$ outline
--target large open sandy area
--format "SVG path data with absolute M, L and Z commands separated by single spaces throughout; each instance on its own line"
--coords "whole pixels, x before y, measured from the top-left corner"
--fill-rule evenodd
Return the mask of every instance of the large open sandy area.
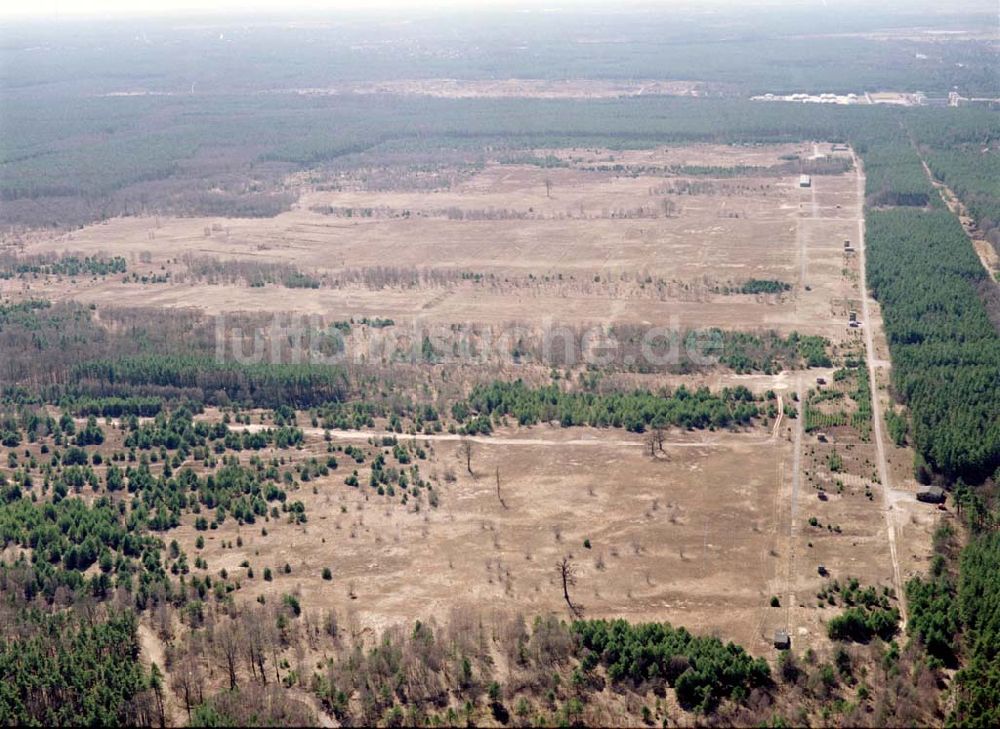
M 297 312 L 341 320 L 373 317 L 456 326 L 505 323 L 634 324 L 820 335 L 831 340 L 835 357 L 863 351 L 861 336 L 846 321 L 860 301 L 858 245 L 862 181 L 855 170 L 813 175 L 808 187 L 780 165 L 791 160 L 849 159 L 849 152 L 818 144 L 748 147 L 700 146 L 629 150 L 535 150 L 528 157 L 544 164 L 493 161 L 455 175 L 455 184 L 429 189 L 385 182 L 392 174 L 367 168 L 298 178 L 299 203 L 274 219 L 121 218 L 56 237 L 39 236 L 23 244 L 22 254 L 73 252 L 124 256 L 130 273 L 93 279 L 48 276 L 0 282 L 6 295 L 80 300 L 101 309 L 109 306 L 194 307 L 207 312 Z M 935 510 L 914 501 L 906 449 L 889 448 L 893 490 L 883 495 L 871 435 L 847 426 L 805 433 L 800 410 L 802 398 L 835 368 L 737 376 L 726 369 L 648 378 L 646 385 L 746 385 L 756 393 L 777 392 L 788 414 L 740 432 L 670 432 L 663 449 L 651 457 L 643 437 L 623 430 L 557 427 L 505 428 L 473 442 L 472 474 L 463 465 L 457 436 L 414 436 L 428 454 L 419 467 L 438 494 L 438 506 L 402 504 L 398 498 L 344 485 L 349 465 L 297 488 L 309 522 L 238 526 L 230 519 L 197 550 L 193 518 L 174 532 L 186 553 L 204 555 L 209 569 L 242 576 L 248 562 L 259 574 L 242 578 L 242 594 L 253 597 L 276 588 L 300 591 L 307 605 L 336 607 L 358 631 L 465 606 L 535 614 L 566 612 L 556 562 L 570 554 L 578 572 L 573 596 L 590 617 L 621 615 L 636 620 L 666 620 L 737 641 L 758 654 L 771 650 L 774 630 L 787 628 L 796 644 L 824 650 L 826 608 L 816 594 L 833 578 L 898 589 L 899 579 L 925 567 Z M 195 270 L 198 259 L 291 267 L 316 281 L 314 288 L 262 285 Z M 873 316 L 880 398 L 885 398 L 885 347 L 875 306 Z M 752 278 L 788 284 L 778 293 L 740 294 L 740 287 Z M 365 431 L 336 434 L 331 442 L 378 451 Z M 326 453 L 322 431 L 312 430 L 296 460 Z M 275 572 L 273 588 L 258 577 L 266 565 Z M 894 529 L 896 565 L 886 536 Z

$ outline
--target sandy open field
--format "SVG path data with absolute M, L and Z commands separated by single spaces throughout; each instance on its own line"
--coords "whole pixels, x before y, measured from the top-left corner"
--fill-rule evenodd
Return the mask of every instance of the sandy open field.
M 438 507 L 378 494 L 367 484 L 368 467 L 357 467 L 362 486 L 354 489 L 343 482 L 356 465 L 338 453 L 340 468 L 289 493 L 306 504 L 308 524 L 295 526 L 282 519 L 239 527 L 231 518 L 218 531 L 196 532 L 192 518 L 170 533 L 188 554 L 205 556 L 210 574 L 223 568 L 241 580 L 244 598 L 298 591 L 305 605 L 336 609 L 355 632 L 461 608 L 568 616 L 555 566 L 560 557 L 572 555 L 578 579 L 570 594 L 590 618 L 623 616 L 633 620 L 663 620 L 739 642 L 757 654 L 771 654 L 774 629 L 789 629 L 797 647 L 828 651 L 824 623 L 838 611 L 820 604 L 814 595 L 833 579 L 857 578 L 865 585 L 894 586 L 879 487 L 872 479 L 874 448 L 843 427 L 826 444 L 807 434 L 801 446 L 800 484 L 793 500 L 796 422 L 786 419 L 742 433 L 669 433 L 663 453 L 651 457 L 641 436 L 620 431 L 548 426 L 505 430 L 474 440 L 471 476 L 465 469 L 457 436 L 416 436 L 429 457 L 417 463 L 438 494 Z M 925 568 L 930 534 L 937 512 L 899 489 L 894 506 L 905 574 Z M 295 458 L 326 457 L 321 431 L 307 428 L 307 446 Z M 374 454 L 367 432 L 334 434 L 333 444 L 359 446 Z M 824 464 L 832 448 L 844 456 L 845 471 L 833 475 Z M 254 568 L 254 579 L 245 579 L 244 559 Z M 260 579 L 266 566 L 275 574 L 272 583 Z M 194 547 L 199 533 L 207 538 L 204 550 Z M 333 580 L 321 579 L 324 566 L 332 568 Z M 503 504 L 496 494 L 498 468 Z M 770 597 L 779 596 L 780 607 L 770 607 Z M 828 499 L 818 499 L 820 484 Z
M 36 292 L 101 304 L 199 307 L 208 312 L 288 310 L 339 318 L 376 316 L 431 322 L 500 322 L 537 320 L 540 313 L 567 323 L 623 322 L 658 323 L 676 319 L 680 327 L 716 326 L 731 329 L 768 329 L 830 335 L 830 316 L 842 316 L 849 287 L 843 276 L 843 241 L 853 237 L 853 174 L 816 176 L 813 188 L 799 188 L 797 176 L 686 177 L 671 171 L 682 165 L 767 167 L 781 163 L 781 155 L 829 153 L 829 145 L 748 147 L 700 146 L 622 152 L 571 150 L 560 153 L 571 166 L 547 169 L 529 165 L 491 164 L 451 189 L 432 192 L 365 192 L 362 175 L 326 183 L 342 191 L 305 188 L 296 209 L 273 219 L 249 220 L 125 218 L 25 246 L 24 253 L 75 251 L 114 253 L 130 259 L 132 272 L 172 276 L 170 283 L 122 283 L 117 280 L 31 283 Z M 321 288 L 289 290 L 277 284 L 254 288 L 193 281 L 180 260 L 187 256 L 288 263 L 323 280 Z M 752 278 L 775 279 L 793 286 L 781 296 L 717 293 Z M 418 287 L 372 283 L 379 269 L 419 272 L 432 282 Z M 373 216 L 360 219 L 315 212 L 332 208 L 371 209 Z M 369 282 L 351 280 L 351 271 L 367 275 Z M 624 174 L 603 167 L 618 165 L 634 171 Z M 3 282 L 5 291 L 23 285 L 18 282 Z M 479 273 L 479 281 L 461 276 Z
M 775 611 L 766 607 L 781 562 L 769 553 L 776 543 L 782 461 L 790 448 L 748 436 L 721 436 L 717 445 L 669 447 L 658 459 L 649 458 L 638 437 L 620 433 L 538 428 L 506 438 L 502 435 L 475 445 L 472 477 L 457 458 L 457 442 L 434 442 L 429 473 L 453 471 L 455 482 L 439 482 L 440 506 L 416 511 L 363 485 L 359 490 L 344 485 L 345 469 L 317 482 L 317 495 L 305 487 L 293 496 L 304 501 L 311 521 L 302 526 L 271 522 L 264 538 L 258 525 L 239 528 L 231 521 L 208 536 L 204 552 L 211 568 L 241 575 L 240 563 L 247 558 L 258 575 L 243 584 L 248 595 L 300 588 L 305 605 L 330 605 L 355 616 L 359 626 L 380 625 L 430 614 L 445 615 L 454 604 L 519 611 L 527 615 L 566 612 L 555 567 L 558 559 L 572 553 L 579 575 L 572 595 L 590 617 L 618 615 L 641 620 L 665 619 L 757 646 Z M 196 532 L 189 527 L 177 531 L 183 547 L 193 555 Z M 244 548 L 219 549 L 220 541 L 233 539 L 242 534 Z M 275 571 L 274 583 L 264 583 L 259 576 L 266 564 Z M 496 497 L 496 469 L 500 469 L 503 507 Z M 333 569 L 333 581 L 319 579 L 323 566 Z M 278 573 L 285 561 L 292 565 L 292 574 Z
M 829 144 L 746 147 L 699 146 L 640 150 L 534 150 L 534 157 L 558 156 L 568 167 L 489 163 L 448 190 L 367 190 L 364 171 L 311 180 L 293 211 L 265 220 L 127 218 L 28 243 L 24 254 L 70 251 L 126 257 L 130 275 L 171 275 L 166 283 L 50 279 L 0 281 L 3 292 L 112 305 L 200 308 L 211 314 L 230 311 L 299 312 L 339 319 L 368 316 L 445 324 L 527 322 L 660 324 L 820 334 L 834 342 L 834 355 L 861 348 L 859 335 L 845 321 L 860 299 L 858 258 L 844 251 L 845 240 L 857 246 L 861 187 L 855 172 L 813 176 L 811 188 L 799 187 L 797 176 L 766 171 L 794 154 L 807 158 L 832 152 Z M 836 612 L 818 605 L 816 594 L 829 579 L 859 578 L 865 585 L 894 586 L 884 504 L 890 504 L 902 579 L 925 567 L 936 509 L 914 502 L 909 450 L 888 447 L 893 490 L 884 497 L 877 477 L 875 446 L 849 427 L 835 429 L 826 443 L 803 431 L 800 417 L 738 433 L 670 433 L 664 453 L 651 458 L 640 436 L 622 431 L 544 426 L 501 430 L 474 443 L 473 474 L 466 473 L 456 438 L 417 438 L 429 455 L 419 466 L 441 499 L 436 509 L 344 485 L 350 462 L 292 493 L 306 504 L 307 525 L 277 521 L 238 528 L 231 518 L 196 550 L 193 516 L 172 534 L 188 554 L 205 556 L 209 573 L 245 574 L 244 559 L 257 574 L 241 583 L 244 598 L 298 589 L 306 607 L 336 607 L 360 630 L 447 612 L 454 605 L 566 615 L 555 561 L 571 554 L 579 577 L 571 594 L 589 617 L 622 616 L 635 620 L 664 620 L 737 641 L 756 654 L 770 654 L 774 629 L 788 629 L 797 648 L 828 649 L 823 622 Z M 215 282 L 193 278 L 185 256 L 291 264 L 322 282 L 315 290 Z M 745 384 L 758 394 L 773 388 L 789 406 L 830 370 L 739 377 L 724 371 L 649 380 L 648 385 Z M 747 295 L 723 291 L 751 278 L 779 280 L 792 286 L 783 294 Z M 761 167 L 759 174 L 681 174 L 682 166 Z M 875 317 L 878 395 L 885 396 L 885 346 Z M 327 454 L 321 433 L 311 432 L 296 459 Z M 364 444 L 369 433 L 337 434 L 334 444 Z M 827 465 L 832 449 L 843 457 L 844 470 L 832 475 Z M 266 565 L 274 571 L 273 584 L 260 579 Z M 411 270 L 421 272 L 414 282 L 398 283 Z M 505 508 L 496 495 L 498 469 Z

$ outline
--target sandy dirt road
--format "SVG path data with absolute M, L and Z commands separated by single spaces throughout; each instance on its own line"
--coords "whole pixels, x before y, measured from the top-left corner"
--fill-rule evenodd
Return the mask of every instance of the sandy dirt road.
M 861 295 L 864 337 L 872 403 L 872 428 L 875 438 L 878 472 L 880 479 L 887 538 L 892 561 L 894 586 L 899 602 L 901 617 L 901 630 L 905 630 L 907 619 L 907 612 L 896 543 L 896 530 L 894 521 L 890 477 L 884 441 L 882 410 L 878 392 L 877 362 L 872 325 L 870 299 L 866 278 L 866 250 L 865 227 L 863 201 L 865 180 L 860 160 L 854 156 L 859 205 L 857 220 L 861 278 Z

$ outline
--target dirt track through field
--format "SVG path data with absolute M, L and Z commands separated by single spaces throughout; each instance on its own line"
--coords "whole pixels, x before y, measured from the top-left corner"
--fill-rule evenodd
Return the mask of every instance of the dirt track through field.
M 890 477 L 884 442 L 882 416 L 878 385 L 879 381 L 870 305 L 866 276 L 866 248 L 864 210 L 863 205 L 865 180 L 860 161 L 855 155 L 856 177 L 859 205 L 857 221 L 858 231 L 858 246 L 860 255 L 862 312 L 866 359 L 869 375 L 872 406 L 872 428 L 875 438 L 878 467 L 886 526 L 886 531 L 893 569 L 894 588 L 899 600 L 901 619 L 901 630 L 905 631 L 907 620 L 907 613 L 896 544 L 896 529 L 894 521 Z
M 798 502 L 801 478 L 804 425 L 804 412 L 799 412 L 794 424 L 793 456 L 791 486 L 789 509 L 790 519 L 789 524 L 788 589 L 787 626 L 790 636 L 793 632 L 792 619 L 796 605 L 796 596 L 793 579 L 796 574 L 796 536 L 798 521 Z M 796 380 L 796 388 L 802 398 L 803 386 L 802 380 L 799 376 Z

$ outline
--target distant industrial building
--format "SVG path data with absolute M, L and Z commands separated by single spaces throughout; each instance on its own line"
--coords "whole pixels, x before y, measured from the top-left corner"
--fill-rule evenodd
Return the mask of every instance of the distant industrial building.
M 765 94 L 752 96 L 751 100 L 766 101 L 787 101 L 803 103 L 833 104 L 844 105 L 863 104 L 870 103 L 866 97 L 854 93 L 844 94 L 823 93 L 818 94 L 795 93 L 786 95 L 767 93 Z
M 841 94 L 825 93 L 816 94 L 796 93 L 783 95 L 770 93 L 751 96 L 752 100 L 846 105 L 863 104 L 884 104 L 904 106 L 951 107 L 970 105 L 981 105 L 993 108 L 1000 106 L 1000 98 L 984 97 L 965 97 L 956 91 L 951 91 L 947 97 L 929 97 L 922 92 L 881 91 L 883 92 L 873 92 Z M 833 151 L 844 151 L 835 146 Z
M 811 187 L 811 177 L 808 175 L 802 174 L 804 175 L 800 175 L 799 182 L 799 187 L 806 188 Z

